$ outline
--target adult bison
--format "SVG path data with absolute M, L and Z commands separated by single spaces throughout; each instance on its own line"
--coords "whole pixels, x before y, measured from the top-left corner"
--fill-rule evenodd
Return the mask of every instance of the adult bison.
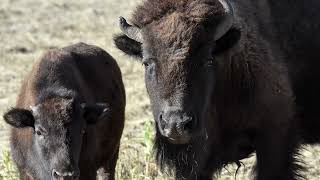
M 297 162 L 298 148 L 301 143 L 319 143 L 320 131 L 320 124 L 317 105 L 320 100 L 320 84 L 320 76 L 318 72 L 320 55 L 317 51 L 320 46 L 320 2 L 316 0 L 303 1 L 277 0 L 246 0 L 242 1 L 224 0 L 148 0 L 136 9 L 132 19 L 133 25 L 128 24 L 124 18 L 119 19 L 123 34 L 115 37 L 115 45 L 127 54 L 140 58 L 145 67 L 145 79 L 147 90 L 151 100 L 156 127 L 156 152 L 158 163 L 164 167 L 173 167 L 177 179 L 211 179 L 213 173 L 218 171 L 226 164 L 239 161 L 255 151 L 257 155 L 255 180 L 289 180 L 302 178 L 298 171 L 302 168 Z
M 26 180 L 49 180 L 72 179 L 95 180 L 96 178 L 106 180 L 114 179 L 114 174 L 119 148 L 120 139 L 124 125 L 125 93 L 120 71 L 114 59 L 106 52 L 100 48 L 82 43 L 60 49 L 48 51 L 35 63 L 31 72 L 25 79 L 18 97 L 16 107 L 8 111 L 4 116 L 5 121 L 13 127 L 11 137 L 11 152 L 20 172 L 20 178 Z

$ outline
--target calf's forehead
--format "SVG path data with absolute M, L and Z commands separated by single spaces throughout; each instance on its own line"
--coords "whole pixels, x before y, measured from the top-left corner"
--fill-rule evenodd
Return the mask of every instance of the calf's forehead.
M 33 112 L 36 118 L 36 122 L 44 126 L 53 127 L 62 127 L 72 123 L 74 121 L 79 118 L 77 117 L 79 113 L 74 104 L 73 100 L 60 98 L 53 98 L 45 101 L 37 105 L 33 110 Z

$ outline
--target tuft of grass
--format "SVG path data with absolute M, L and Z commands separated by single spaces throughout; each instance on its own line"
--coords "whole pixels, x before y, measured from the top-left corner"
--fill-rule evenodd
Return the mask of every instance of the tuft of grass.
M 146 162 L 145 173 L 147 176 L 151 176 L 152 177 L 156 176 L 158 172 L 156 166 L 154 162 L 154 157 L 152 152 L 153 150 L 153 141 L 154 133 L 153 125 L 151 121 L 146 121 L 144 124 L 144 139 L 143 144 L 145 149 L 145 153 L 144 160 Z
M 0 180 L 17 180 L 19 177 L 17 169 L 15 165 L 11 159 L 11 158 L 10 154 L 8 150 L 4 150 L 2 154 L 2 159 L 0 161 Z
M 120 179 L 145 180 L 170 180 L 172 179 L 159 171 L 155 162 L 153 154 L 153 146 L 154 128 L 154 124 L 151 120 L 146 120 L 136 126 L 143 127 L 139 134 L 133 134 L 137 137 L 129 136 L 131 138 L 123 137 L 122 144 L 119 157 L 121 157 L 118 162 L 116 172 L 117 170 L 116 178 L 120 180 Z
M 154 134 L 153 123 L 150 121 L 146 121 L 144 124 L 144 145 L 146 149 L 147 155 L 146 160 L 150 160 L 151 155 L 152 157 L 153 142 Z

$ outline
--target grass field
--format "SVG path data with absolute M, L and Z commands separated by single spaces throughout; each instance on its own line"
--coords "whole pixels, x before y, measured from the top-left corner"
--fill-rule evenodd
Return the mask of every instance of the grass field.
M 126 118 L 126 123 L 124 132 L 121 143 L 121 147 L 117 169 L 117 180 L 147 180 L 151 179 L 162 180 L 168 180 L 173 179 L 159 172 L 156 165 L 153 160 L 152 149 L 153 125 L 149 102 L 144 85 L 142 65 L 125 56 L 118 50 L 114 46 L 112 40 L 113 35 L 119 32 L 118 23 L 118 18 L 120 15 L 128 17 L 134 8 L 141 0 L 45 0 L 41 1 L 33 0 L 1 0 L 0 7 L 0 115 L 14 104 L 23 76 L 29 71 L 33 61 L 39 57 L 46 49 L 66 46 L 80 41 L 102 47 L 117 59 L 119 65 L 122 71 L 127 95 Z M 0 150 L 2 153 L 0 160 L 0 179 L 8 180 L 17 179 L 17 174 L 15 168 L 10 159 L 10 155 L 8 151 L 8 128 L 0 117 Z M 315 180 L 320 179 L 320 147 L 306 147 L 302 154 L 307 166 L 307 179 Z M 252 165 L 254 161 L 254 157 L 244 161 L 247 166 L 241 168 L 236 179 L 249 179 Z M 234 179 L 235 166 L 230 165 L 222 173 L 220 180 Z

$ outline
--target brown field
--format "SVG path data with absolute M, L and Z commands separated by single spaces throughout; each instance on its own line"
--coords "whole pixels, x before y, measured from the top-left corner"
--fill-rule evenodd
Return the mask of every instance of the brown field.
M 29 71 L 33 61 L 39 57 L 46 49 L 66 46 L 80 41 L 99 46 L 103 48 L 116 58 L 121 69 L 125 83 L 127 96 L 126 117 L 126 124 L 121 144 L 121 150 L 117 167 L 117 179 L 131 180 L 147 180 L 151 179 L 162 180 L 166 180 L 173 179 L 159 172 L 153 160 L 152 152 L 153 120 L 151 115 L 149 102 L 144 85 L 142 65 L 134 61 L 130 58 L 124 55 L 114 47 L 112 39 L 114 34 L 119 33 L 118 22 L 119 15 L 129 17 L 133 9 L 141 0 L 45 0 L 41 1 L 33 0 L 1 0 L 0 7 L 0 115 L 14 104 L 22 78 Z M 8 134 L 9 128 L 4 123 L 1 116 L 0 121 L 0 150 L 2 155 L 0 157 L 0 179 L 8 180 L 17 179 L 17 174 L 15 168 L 10 160 L 8 144 Z M 307 163 L 307 172 L 305 172 L 307 179 L 314 180 L 320 179 L 320 147 L 306 147 L 302 154 L 302 159 Z M 240 169 L 236 179 L 249 179 L 252 166 L 254 161 L 254 157 L 244 161 L 245 166 Z M 235 165 L 230 165 L 224 169 L 219 180 L 224 180 L 235 179 Z

